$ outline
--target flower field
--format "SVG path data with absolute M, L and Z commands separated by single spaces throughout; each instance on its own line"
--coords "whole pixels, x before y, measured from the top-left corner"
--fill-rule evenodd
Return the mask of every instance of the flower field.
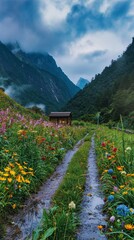
M 107 229 L 103 226 L 98 226 L 101 231 L 105 231 L 109 239 L 134 239 L 134 135 L 129 135 L 122 132 L 118 132 L 115 130 L 109 130 L 105 128 L 97 129 L 96 140 L 96 145 L 97 159 L 98 167 L 100 175 L 100 179 L 102 183 L 102 187 L 105 197 L 104 202 L 105 200 L 105 204 L 104 211 L 106 212 L 108 224 Z
M 86 128 L 82 127 L 77 127 L 77 132 L 75 127 L 60 127 L 62 126 L 55 127 L 41 118 L 37 120 L 32 119 L 29 115 L 25 116 L 14 112 L 10 109 L 0 110 L 0 194 L 0 214 L 1 216 L 5 215 L 9 212 L 15 211 L 16 209 L 21 207 L 25 198 L 28 197 L 31 192 L 35 192 L 42 183 L 42 182 L 46 180 L 63 158 L 64 155 L 68 148 L 72 148 L 75 143 L 86 134 Z

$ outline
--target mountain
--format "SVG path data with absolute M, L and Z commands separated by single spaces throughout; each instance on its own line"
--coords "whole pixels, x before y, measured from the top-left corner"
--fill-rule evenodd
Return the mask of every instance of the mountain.
M 134 116 L 134 38 L 132 42 L 128 47 L 125 52 L 115 61 L 112 60 L 111 65 L 103 70 L 101 74 L 97 74 L 93 80 L 82 90 L 75 95 L 68 103 L 64 108 L 64 111 L 72 111 L 74 118 L 90 119 L 93 113 L 94 115 L 98 112 L 102 113 L 101 114 L 102 120 L 104 122 L 108 121 L 112 118 L 114 120 L 119 120 L 120 115 L 127 116 L 131 117 Z
M 32 54 L 23 52 L 17 44 L 15 45 L 9 44 L 6 46 L 0 42 L 0 86 L 2 86 L 6 89 L 6 93 L 8 94 L 19 103 L 25 106 L 30 106 L 37 105 L 41 104 L 45 109 L 48 114 L 51 111 L 57 111 L 70 99 L 79 91 L 79 88 L 74 85 L 62 71 L 61 69 L 57 67 L 55 60 L 48 54 L 30 53 Z
M 89 83 L 90 82 L 86 79 L 82 78 L 80 78 L 77 83 L 76 86 L 77 86 L 81 89 L 82 89 L 86 86 L 85 85 Z

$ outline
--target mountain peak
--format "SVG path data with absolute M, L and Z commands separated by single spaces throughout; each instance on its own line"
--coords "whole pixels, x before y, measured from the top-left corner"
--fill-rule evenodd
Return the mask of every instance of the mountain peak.
M 80 78 L 77 83 L 76 86 L 77 86 L 81 89 L 82 89 L 86 86 L 85 85 L 89 83 L 89 81 L 88 80 L 81 77 Z

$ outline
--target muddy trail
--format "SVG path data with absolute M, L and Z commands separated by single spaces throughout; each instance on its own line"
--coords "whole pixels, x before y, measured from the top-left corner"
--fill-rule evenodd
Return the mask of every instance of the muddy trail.
M 80 146 L 84 141 L 83 139 L 77 143 L 73 149 L 68 151 L 65 156 L 62 163 L 58 166 L 53 174 L 42 186 L 37 194 L 32 194 L 30 198 L 24 204 L 24 208 L 20 210 L 18 214 L 14 216 L 10 216 L 9 219 L 10 224 L 7 225 L 6 230 L 6 235 L 3 240 L 24 240 L 31 236 L 32 232 L 38 225 L 42 217 L 43 211 L 44 208 L 48 210 L 51 206 L 51 201 L 52 197 L 59 186 L 65 174 L 68 167 L 68 165 L 72 158 L 75 153 L 76 153 Z
M 103 235 L 100 234 L 100 232 L 97 227 L 98 225 L 102 225 L 106 226 L 105 217 L 107 217 L 102 214 L 103 203 L 104 204 L 102 193 L 101 194 L 99 182 L 98 173 L 96 162 L 95 149 L 94 136 L 92 139 L 91 146 L 88 159 L 88 170 L 87 174 L 85 190 L 83 200 L 81 205 L 80 222 L 80 227 L 77 234 L 76 239 L 79 240 L 106 240 L 107 238 Z

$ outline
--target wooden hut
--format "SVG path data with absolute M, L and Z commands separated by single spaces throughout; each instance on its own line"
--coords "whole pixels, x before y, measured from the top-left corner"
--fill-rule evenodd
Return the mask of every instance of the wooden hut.
M 71 112 L 51 112 L 49 116 L 49 120 L 57 125 L 60 124 L 67 125 L 71 125 L 72 116 Z

